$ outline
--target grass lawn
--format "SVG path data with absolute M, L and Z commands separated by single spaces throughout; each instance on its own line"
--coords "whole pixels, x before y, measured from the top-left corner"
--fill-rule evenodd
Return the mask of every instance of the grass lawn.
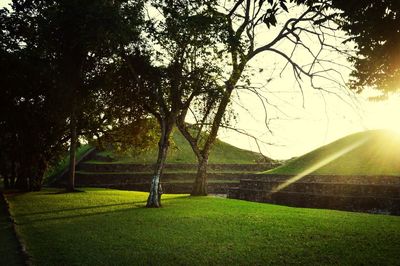
M 147 193 L 101 189 L 85 189 L 84 192 L 69 194 L 60 193 L 56 190 L 47 190 L 40 192 L 22 194 L 8 197 L 12 212 L 17 222 L 19 231 L 24 239 L 36 265 L 170 265 L 174 264 L 195 265 L 227 265 L 244 264 L 248 265 L 285 264 L 341 264 L 400 265 L 400 217 L 343 212 L 339 211 L 294 208 L 213 197 L 191 197 L 184 195 L 163 195 L 164 208 L 158 209 L 144 209 Z

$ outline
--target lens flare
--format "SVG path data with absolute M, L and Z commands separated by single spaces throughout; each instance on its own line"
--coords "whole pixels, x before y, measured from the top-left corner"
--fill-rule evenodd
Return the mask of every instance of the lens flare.
M 367 136 L 355 142 L 348 146 L 341 149 L 327 157 L 316 163 L 311 166 L 302 172 L 287 180 L 283 183 L 276 187 L 272 189 L 271 193 L 275 193 L 280 191 L 287 187 L 293 183 L 299 180 L 322 167 L 326 165 L 344 155 L 350 152 L 365 143 L 365 142 L 371 137 Z

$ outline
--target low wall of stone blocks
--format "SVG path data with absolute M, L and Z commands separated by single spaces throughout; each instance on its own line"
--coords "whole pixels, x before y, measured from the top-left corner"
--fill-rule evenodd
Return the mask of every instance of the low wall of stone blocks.
M 297 207 L 320 208 L 355 211 L 360 211 L 376 213 L 400 214 L 400 177 L 394 176 L 331 176 L 313 175 L 307 176 L 285 187 L 281 186 L 294 176 L 270 175 L 264 175 L 254 179 L 245 179 L 241 180 L 239 186 L 228 190 L 228 198 L 239 199 L 260 202 L 267 202 L 271 203 Z M 280 186 L 283 189 L 277 190 Z
M 151 172 L 155 169 L 153 164 L 137 164 L 131 163 L 127 164 L 111 163 L 97 163 L 83 162 L 78 165 L 77 169 L 78 171 L 95 172 Z M 232 172 L 236 171 L 249 172 L 259 172 L 268 170 L 273 168 L 277 166 L 277 164 L 267 163 L 262 163 L 258 164 L 208 164 L 208 171 L 215 171 Z M 193 171 L 197 171 L 197 164 L 191 164 L 187 163 L 181 164 L 175 164 L 167 163 L 164 168 L 166 170 Z

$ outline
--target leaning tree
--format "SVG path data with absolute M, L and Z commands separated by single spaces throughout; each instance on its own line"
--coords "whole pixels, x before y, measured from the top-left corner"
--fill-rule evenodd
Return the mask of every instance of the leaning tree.
M 341 36 L 336 34 L 339 26 L 333 21 L 338 17 L 330 1 L 322 0 L 318 1 L 296 0 L 262 0 L 256 1 L 246 0 L 224 2 L 214 13 L 225 23 L 223 28 L 225 38 L 220 50 L 215 52 L 230 60 L 229 69 L 226 70 L 225 78 L 220 89 L 222 96 L 215 101 L 209 101 L 210 105 L 205 107 L 202 112 L 190 112 L 195 116 L 200 116 L 195 119 L 201 122 L 208 121 L 205 125 L 195 126 L 185 123 L 189 111 L 185 110 L 180 114 L 178 125 L 180 130 L 188 141 L 197 157 L 199 165 L 197 174 L 191 195 L 207 195 L 207 166 L 209 155 L 217 136 L 219 128 L 222 124 L 233 93 L 237 87 L 246 87 L 247 82 L 249 86 L 251 81 L 244 78 L 253 62 L 257 59 L 261 59 L 265 62 L 271 62 L 276 58 L 282 59 L 285 63 L 281 71 L 290 68 L 301 90 L 305 81 L 314 89 L 331 93 L 345 92 L 344 79 L 338 68 L 343 67 L 340 62 L 330 61 L 325 58 L 327 52 L 339 52 L 346 53 L 345 49 L 341 51 L 338 46 Z M 336 92 L 323 87 L 325 82 L 334 82 L 337 86 Z M 208 134 L 200 134 L 201 129 Z

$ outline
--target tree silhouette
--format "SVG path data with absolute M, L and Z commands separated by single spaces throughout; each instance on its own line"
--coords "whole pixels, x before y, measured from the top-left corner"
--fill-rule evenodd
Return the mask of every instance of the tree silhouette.
M 249 84 L 251 80 L 244 80 L 246 69 L 254 59 L 263 55 L 267 61 L 267 55 L 278 56 L 287 62 L 282 71 L 290 66 L 301 90 L 303 81 L 308 81 L 312 88 L 322 91 L 329 91 L 322 87 L 322 80 L 336 83 L 339 91 L 345 91 L 344 86 L 341 81 L 341 73 L 334 67 L 336 62 L 328 62 L 323 57 L 323 52 L 327 50 L 340 51 L 332 39 L 338 27 L 333 21 L 337 18 L 337 14 L 332 10 L 330 1 L 309 1 L 299 0 L 295 1 L 277 0 L 262 1 L 240 0 L 220 7 L 216 15 L 223 19 L 225 32 L 224 48 L 220 53 L 230 59 L 228 70 L 220 88 L 221 98 L 210 107 L 214 110 L 200 113 L 200 117 L 196 121 L 208 121 L 207 127 L 201 126 L 194 127 L 184 123 L 187 112 L 182 112 L 180 116 L 179 128 L 190 144 L 196 155 L 199 163 L 197 176 L 192 191 L 192 195 L 207 195 L 207 176 L 206 172 L 209 155 L 231 100 L 232 93 L 239 86 L 243 87 L 243 82 Z M 297 56 L 298 50 L 309 58 L 309 62 L 305 62 Z M 279 46 L 283 43 L 288 43 L 292 45 L 289 50 L 284 50 Z M 275 37 L 268 39 L 263 33 L 269 32 Z M 200 135 L 199 130 L 205 130 L 207 134 Z M 203 141 L 199 141 L 199 136 L 204 136 Z
M 384 0 L 376 1 L 372 0 L 362 1 L 353 0 L 347 1 L 341 0 L 332 1 L 335 7 L 343 11 L 341 14 L 341 28 L 347 32 L 351 37 L 347 41 L 354 41 L 356 44 L 357 51 L 355 56 L 349 57 L 355 68 L 352 74 L 353 78 L 351 82 L 352 88 L 358 91 L 362 90 L 366 87 L 374 87 L 380 90 L 384 95 L 392 91 L 396 91 L 400 89 L 400 2 L 395 0 Z
M 27 1 L 13 0 L 11 7 L 11 12 L 6 9 L 1 10 L 2 34 L 0 38 L 3 52 L 22 64 L 27 58 L 20 55 L 30 54 L 38 63 L 34 70 L 39 73 L 38 77 L 30 77 L 29 69 L 18 67 L 16 72 L 7 72 L 8 80 L 12 80 L 15 73 L 21 74 L 21 81 L 27 81 L 23 78 L 27 76 L 33 80 L 45 80 L 53 98 L 39 91 L 44 85 L 40 84 L 33 88 L 33 84 L 17 82 L 20 90 L 29 95 L 34 95 L 38 102 L 53 102 L 52 109 L 45 109 L 50 114 L 62 113 L 67 115 L 54 118 L 48 127 L 62 123 L 69 128 L 69 139 L 59 138 L 64 144 L 68 139 L 70 146 L 70 174 L 67 184 L 67 189 L 73 192 L 75 175 L 75 153 L 78 137 L 82 134 L 92 134 L 100 129 L 104 123 L 112 123 L 113 117 L 104 119 L 114 108 L 106 101 L 107 97 L 99 91 L 108 87 L 101 83 L 106 81 L 106 73 L 119 59 L 119 54 L 125 44 L 139 42 L 140 27 L 142 20 L 142 2 L 118 1 L 45 1 L 39 0 Z M 16 99 L 27 103 L 36 102 L 24 96 Z M 29 122 L 39 125 L 41 121 L 39 116 Z M 29 128 L 21 124 L 23 132 L 29 134 Z M 52 131 L 48 131 L 48 139 L 53 138 Z M 9 102 L 15 101 L 15 97 L 10 97 Z M 15 87 L 10 81 L 8 85 Z

